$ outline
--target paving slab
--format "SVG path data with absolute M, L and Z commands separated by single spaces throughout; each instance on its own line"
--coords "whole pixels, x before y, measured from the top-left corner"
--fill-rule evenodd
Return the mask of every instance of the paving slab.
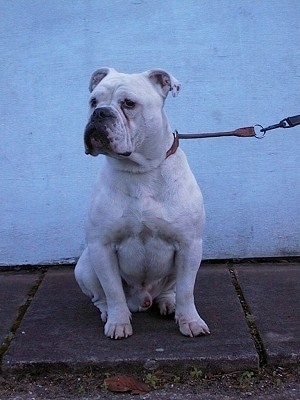
M 93 306 L 88 298 L 81 293 L 74 278 L 72 270 L 63 268 L 48 271 L 26 314 L 10 347 L 3 360 L 3 370 L 10 371 L 31 366 L 39 366 L 45 368 L 53 366 L 66 366 L 76 368 L 95 366 L 106 368 L 151 368 L 164 367 L 184 369 L 191 366 L 226 371 L 255 368 L 258 364 L 258 357 L 244 318 L 243 312 L 231 281 L 230 274 L 224 266 L 205 266 L 200 269 L 195 289 L 196 303 L 201 315 L 211 328 L 211 335 L 206 337 L 188 338 L 181 335 L 173 319 L 162 318 L 155 311 L 133 314 L 133 325 L 134 335 L 126 340 L 112 340 L 104 337 L 102 323 L 97 309 Z
M 17 317 L 20 308 L 26 301 L 29 290 L 33 287 L 38 276 L 36 272 L 27 272 L 23 273 L 15 272 L 0 272 L 0 345 L 3 343 L 10 332 L 11 328 Z
M 264 264 L 256 266 L 240 265 L 235 268 L 243 293 L 254 317 L 255 323 L 258 328 L 262 338 L 267 355 L 267 362 L 270 364 L 277 364 L 296 363 L 300 361 L 300 265 L 290 263 L 280 264 Z

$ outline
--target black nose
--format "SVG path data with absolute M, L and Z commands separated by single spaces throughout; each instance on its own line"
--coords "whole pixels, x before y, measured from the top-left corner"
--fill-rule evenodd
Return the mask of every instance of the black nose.
M 111 118 L 116 118 L 116 116 L 113 111 L 110 107 L 100 107 L 95 109 L 91 117 L 91 120 L 97 119 L 96 120 L 100 119 Z
M 126 152 L 122 153 L 116 153 L 121 156 L 128 157 L 131 155 L 131 152 Z

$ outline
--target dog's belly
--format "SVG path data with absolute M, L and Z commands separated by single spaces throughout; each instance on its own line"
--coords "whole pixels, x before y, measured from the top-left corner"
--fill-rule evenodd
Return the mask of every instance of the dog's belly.
M 144 230 L 137 235 L 133 235 L 123 239 L 117 247 L 117 252 L 120 270 L 122 277 L 128 284 L 133 286 L 137 285 L 148 285 L 156 281 L 174 273 L 174 263 L 175 247 L 168 239 L 161 236 Z

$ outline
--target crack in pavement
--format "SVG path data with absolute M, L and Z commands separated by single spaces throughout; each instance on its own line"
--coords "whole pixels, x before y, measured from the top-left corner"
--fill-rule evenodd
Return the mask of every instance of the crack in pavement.
M 259 368 L 263 368 L 267 363 L 267 355 L 262 338 L 259 332 L 258 328 L 255 323 L 255 319 L 249 305 L 246 300 L 239 282 L 237 274 L 233 267 L 229 267 L 229 272 L 231 276 L 232 283 L 234 287 L 242 308 L 244 313 L 245 318 L 250 334 L 255 346 L 255 348 L 258 354 L 259 360 Z
M 42 282 L 47 271 L 48 270 L 44 269 L 39 272 L 38 276 L 35 281 L 31 288 L 27 292 L 25 300 L 23 304 L 21 304 L 18 310 L 17 316 L 12 325 L 9 331 L 0 347 L 0 366 L 2 366 L 2 361 L 5 354 L 8 350 L 12 341 L 13 340 L 18 329 L 30 305 Z

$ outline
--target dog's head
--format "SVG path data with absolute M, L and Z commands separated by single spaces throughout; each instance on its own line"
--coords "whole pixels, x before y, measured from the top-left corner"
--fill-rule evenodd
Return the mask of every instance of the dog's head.
M 134 153 L 145 153 L 146 149 L 156 148 L 165 133 L 167 123 L 163 111 L 164 101 L 170 91 L 176 96 L 180 88 L 179 82 L 166 71 L 157 69 L 138 74 L 122 74 L 111 68 L 101 68 L 93 73 L 89 87 L 91 94 L 89 102 L 89 119 L 84 132 L 85 153 L 95 156 L 101 154 L 120 159 L 128 159 Z

